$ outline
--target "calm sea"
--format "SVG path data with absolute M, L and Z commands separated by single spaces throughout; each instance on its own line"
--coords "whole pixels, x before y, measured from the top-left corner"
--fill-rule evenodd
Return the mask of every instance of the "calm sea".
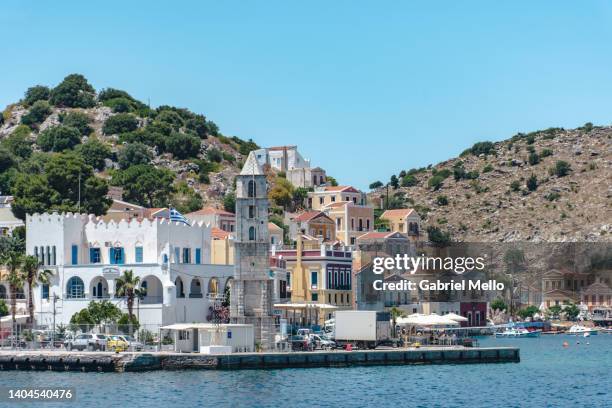
M 482 346 L 511 345 L 520 347 L 522 362 L 517 364 L 450 365 L 267 370 L 223 371 L 163 371 L 140 373 L 0 372 L 0 386 L 75 387 L 78 401 L 64 404 L 46 403 L 42 406 L 97 407 L 227 407 L 378 407 L 612 407 L 612 335 L 601 335 L 590 337 L 587 345 L 585 339 L 560 335 L 556 336 L 543 336 L 539 339 L 504 339 L 484 338 L 480 340 Z M 564 340 L 571 344 L 566 350 L 561 346 Z M 28 406 L 11 403 L 4 406 Z

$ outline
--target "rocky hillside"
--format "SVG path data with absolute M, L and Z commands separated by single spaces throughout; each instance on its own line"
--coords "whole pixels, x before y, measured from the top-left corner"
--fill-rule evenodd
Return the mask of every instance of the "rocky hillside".
M 183 211 L 192 211 L 204 205 L 222 205 L 224 198 L 232 189 L 233 180 L 248 152 L 258 146 L 254 142 L 222 135 L 217 126 L 203 115 L 194 113 L 186 109 L 169 106 L 152 108 L 134 98 L 126 91 L 109 88 L 96 91 L 82 75 L 72 74 L 54 87 L 35 85 L 26 91 L 22 100 L 5 108 L 0 119 L 0 193 L 16 195 L 17 211 L 29 211 L 47 208 L 69 210 L 75 206 L 74 191 L 74 177 L 67 173 L 62 175 L 59 180 L 50 179 L 54 163 L 60 167 L 80 166 L 83 177 L 81 188 L 87 190 L 87 175 L 95 176 L 102 184 L 94 182 L 91 191 L 81 191 L 85 201 L 103 200 L 103 192 L 114 186 L 123 189 L 123 199 L 147 206 L 164 206 L 171 204 Z M 104 205 L 90 204 L 89 211 L 104 212 Z M 32 191 L 37 181 L 42 181 L 40 190 Z M 46 184 L 53 189 L 47 192 L 42 184 Z
M 518 134 L 507 140 L 495 143 L 486 142 L 478 143 L 455 158 L 430 167 L 405 171 L 391 178 L 388 203 L 391 208 L 411 207 L 416 209 L 425 221 L 425 227 L 437 227 L 443 237 L 465 242 L 498 242 L 521 241 L 545 242 L 586 241 L 612 241 L 612 127 L 596 127 L 588 123 L 581 128 L 570 130 L 555 128 L 524 134 Z M 378 182 L 373 184 L 369 199 L 377 208 L 386 200 L 387 188 Z

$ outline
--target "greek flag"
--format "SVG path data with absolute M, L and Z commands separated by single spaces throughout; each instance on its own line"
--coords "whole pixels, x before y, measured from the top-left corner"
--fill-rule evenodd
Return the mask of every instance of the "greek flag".
M 173 208 L 170 208 L 170 221 L 173 221 L 185 223 L 185 224 L 190 225 L 189 221 L 183 216 L 180 212 Z

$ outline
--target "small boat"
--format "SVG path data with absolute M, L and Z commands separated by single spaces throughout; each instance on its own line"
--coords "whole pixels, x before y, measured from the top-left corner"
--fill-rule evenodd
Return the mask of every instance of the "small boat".
M 597 335 L 598 333 L 598 329 L 585 327 L 580 325 L 574 325 L 570 327 L 570 328 L 566 333 L 566 334 L 573 335 L 582 335 L 586 337 L 592 335 Z
M 507 328 L 502 332 L 496 332 L 495 335 L 497 337 L 529 337 L 531 338 L 540 336 L 541 332 L 540 330 L 530 331 L 524 328 Z

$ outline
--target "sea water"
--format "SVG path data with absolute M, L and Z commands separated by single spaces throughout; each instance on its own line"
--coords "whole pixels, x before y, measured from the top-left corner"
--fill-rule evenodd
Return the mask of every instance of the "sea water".
M 587 338 L 564 335 L 542 336 L 538 338 L 504 339 L 485 337 L 479 339 L 481 346 L 518 346 L 521 351 L 521 363 L 448 365 L 393 366 L 225 371 L 160 371 L 137 373 L 21 372 L 17 371 L 0 372 L 0 386 L 29 387 L 73 387 L 76 391 L 76 401 L 64 403 L 44 403 L 45 407 L 65 406 L 70 407 L 203 407 L 378 407 L 612 407 L 612 335 L 600 335 Z M 5 403 L 4 406 L 40 406 L 40 404 L 23 404 Z M 569 342 L 569 347 L 563 348 L 563 341 Z

